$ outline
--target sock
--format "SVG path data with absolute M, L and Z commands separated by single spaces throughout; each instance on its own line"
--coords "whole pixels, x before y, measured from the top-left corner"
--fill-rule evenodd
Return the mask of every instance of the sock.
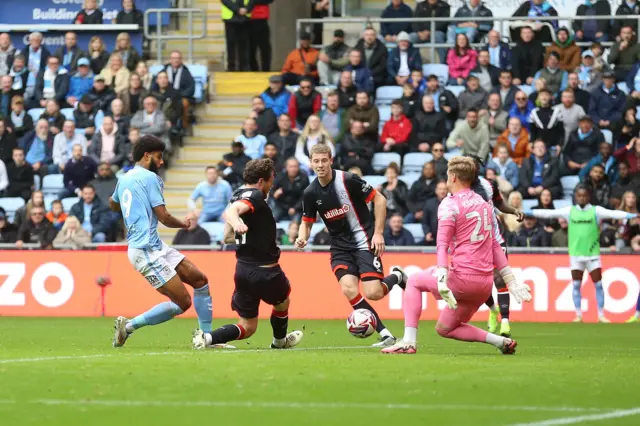
M 413 327 L 405 327 L 405 331 L 403 339 L 404 342 L 411 343 L 415 343 L 417 340 L 417 328 Z
M 212 333 L 212 299 L 209 290 L 208 283 L 206 285 L 198 289 L 194 289 L 193 304 L 198 317 L 199 327 L 204 333 Z
M 244 339 L 246 334 L 246 330 L 239 324 L 228 324 L 217 329 L 210 333 L 205 333 L 205 340 L 207 345 L 218 344 L 226 343 L 233 340 L 240 340 Z
M 396 285 L 399 285 L 401 281 L 401 278 L 399 273 L 391 273 L 391 274 L 382 279 L 381 283 L 382 283 L 383 290 L 385 295 Z
M 601 281 L 599 281 L 595 283 L 596 294 L 596 298 L 598 307 L 598 316 L 604 316 L 604 310 L 605 296 L 603 287 Z
M 575 309 L 578 316 L 582 316 L 581 305 L 581 280 L 573 280 L 573 300 Z
M 508 289 L 504 288 L 505 289 L 498 289 L 497 298 L 501 316 L 502 319 L 509 319 L 510 307 L 510 295 Z
M 439 334 L 444 337 L 462 341 L 476 342 L 487 343 L 487 338 L 488 332 L 484 330 L 478 328 L 465 323 L 462 323 L 457 327 L 451 330 L 444 330 L 438 329 Z
M 172 302 L 164 302 L 155 306 L 146 312 L 133 318 L 130 323 L 132 328 L 135 330 L 149 325 L 157 325 L 167 321 L 178 315 L 182 314 L 183 312 L 179 306 Z
M 372 306 L 359 294 L 349 302 L 354 310 L 361 309 L 366 309 L 373 313 L 376 319 L 377 324 L 376 331 L 381 334 L 382 331 L 386 329 L 380 318 L 378 314 Z
M 409 278 L 403 297 L 403 307 L 405 323 L 405 328 L 410 327 L 416 329 L 418 328 L 419 321 L 422 309 L 422 292 L 420 288 L 418 288 L 418 280 L 413 276 Z
M 273 331 L 273 342 L 274 346 L 279 347 L 283 347 L 285 343 L 285 338 L 287 333 L 288 323 L 288 311 L 283 311 L 281 312 L 273 310 L 271 316 L 270 321 Z
M 494 312 L 498 310 L 498 308 L 495 304 L 494 298 L 491 294 L 485 303 L 490 310 Z
M 502 337 L 491 333 L 487 333 L 487 335 L 485 339 L 485 342 L 494 346 L 499 349 L 501 349 L 504 347 L 504 343 L 505 339 Z

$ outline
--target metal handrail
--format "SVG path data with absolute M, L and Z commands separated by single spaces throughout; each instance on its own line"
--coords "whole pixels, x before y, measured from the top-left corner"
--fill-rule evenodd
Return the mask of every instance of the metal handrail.
M 162 58 L 162 50 L 161 42 L 167 40 L 188 40 L 188 46 L 187 63 L 193 63 L 193 44 L 194 40 L 203 39 L 207 36 L 207 14 L 205 10 L 193 8 L 160 8 L 156 9 L 149 9 L 144 12 L 144 33 L 145 37 L 151 40 L 155 40 L 157 45 L 157 59 L 158 63 L 163 63 Z M 150 33 L 149 16 L 155 14 L 158 22 L 160 24 L 163 12 L 172 15 L 187 14 L 188 26 L 188 33 L 183 35 L 179 34 L 170 35 L 163 33 L 162 25 L 156 25 L 156 30 L 154 34 Z M 202 30 L 201 34 L 193 35 L 193 20 L 194 14 L 202 16 Z

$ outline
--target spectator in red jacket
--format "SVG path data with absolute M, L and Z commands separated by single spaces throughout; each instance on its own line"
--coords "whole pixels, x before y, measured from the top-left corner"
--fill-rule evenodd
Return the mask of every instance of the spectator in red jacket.
M 613 153 L 614 158 L 619 162 L 626 161 L 629 166 L 629 173 L 634 179 L 640 176 L 640 138 L 633 138 L 627 145 L 626 147 L 623 147 L 617 150 Z
M 298 128 L 302 129 L 311 115 L 320 111 L 322 106 L 322 97 L 314 88 L 313 82 L 310 78 L 304 77 L 300 83 L 299 90 L 290 97 L 288 109 L 291 120 L 296 123 Z
M 383 151 L 387 152 L 392 151 L 404 155 L 408 150 L 408 142 L 410 134 L 412 130 L 412 122 L 403 114 L 403 102 L 397 99 L 392 102 L 391 109 L 391 118 L 384 125 L 381 136 L 381 142 Z

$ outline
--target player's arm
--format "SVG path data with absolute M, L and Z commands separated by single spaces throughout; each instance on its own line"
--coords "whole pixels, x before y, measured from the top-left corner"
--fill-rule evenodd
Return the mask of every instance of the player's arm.
M 518 303 L 527 302 L 531 301 L 532 299 L 529 286 L 523 283 L 518 283 L 508 263 L 505 253 L 499 243 L 493 238 L 492 244 L 493 258 L 494 266 L 499 272 L 509 291 Z
M 454 237 L 456 223 L 457 207 L 446 198 L 440 205 L 438 211 L 438 228 L 436 244 L 437 256 L 437 263 L 436 272 L 438 291 L 443 299 L 451 309 L 456 309 L 457 302 L 453 294 L 448 287 L 448 266 L 449 262 L 448 255 L 448 250 Z
M 254 212 L 254 207 L 250 200 L 246 199 L 241 199 L 230 204 L 225 213 L 225 216 L 227 223 L 232 229 L 234 233 L 244 234 L 248 231 L 248 227 L 245 225 L 240 216 L 249 212 Z
M 630 213 L 618 210 L 611 210 L 604 208 L 600 206 L 596 206 L 596 215 L 598 220 L 609 219 L 621 220 L 628 219 L 632 219 L 638 216 L 638 215 L 634 213 Z
M 235 242 L 235 232 L 234 232 L 232 227 L 231 226 L 228 222 L 225 222 L 224 229 L 224 235 L 223 239 L 225 244 L 234 244 Z
M 307 245 L 313 223 L 315 223 L 317 215 L 316 201 L 317 199 L 314 193 L 307 187 L 303 194 L 303 211 L 302 220 L 298 232 L 298 237 L 296 238 L 295 245 L 298 249 L 302 249 Z
M 158 219 L 158 221 L 164 225 L 169 228 L 181 228 L 188 229 L 190 225 L 190 221 L 189 220 L 185 222 L 178 219 L 169 213 L 164 204 L 153 207 L 153 211 Z
M 506 214 L 509 214 L 518 216 L 518 221 L 522 221 L 524 218 L 524 213 L 519 211 L 515 208 L 508 204 L 504 199 L 505 198 L 500 197 L 498 203 L 494 203 L 494 204 L 499 211 Z
M 571 211 L 572 206 L 568 206 L 563 208 L 551 210 L 552 209 L 536 209 L 527 211 L 527 214 L 531 215 L 537 218 L 546 219 L 554 219 L 563 218 L 568 219 Z
M 383 237 L 387 211 L 386 207 L 387 203 L 386 197 L 376 190 L 373 199 L 375 219 L 374 230 L 371 247 L 377 256 L 381 256 L 383 253 L 385 248 L 384 235 Z
M 110 197 L 109 200 L 109 207 L 111 211 L 116 212 L 120 212 L 121 210 L 120 205 L 118 202 L 114 201 L 113 197 Z

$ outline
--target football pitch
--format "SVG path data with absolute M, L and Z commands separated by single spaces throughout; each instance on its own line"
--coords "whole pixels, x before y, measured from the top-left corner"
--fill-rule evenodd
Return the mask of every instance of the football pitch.
M 432 322 L 422 322 L 417 355 L 383 355 L 368 346 L 376 341 L 372 338 L 361 340 L 348 335 L 343 321 L 291 321 L 290 329 L 304 327 L 305 338 L 297 349 L 276 351 L 265 349 L 271 341 L 271 326 L 263 320 L 255 336 L 238 344 L 238 351 L 192 351 L 190 340 L 196 321 L 187 319 L 139 330 L 122 349 L 111 348 L 112 319 L 4 318 L 0 319 L 0 424 L 4 426 L 41 425 L 53 426 L 188 425 L 470 425 L 636 425 L 640 424 L 640 326 L 634 325 L 564 324 L 512 324 L 519 348 L 516 356 L 503 356 L 490 346 L 444 340 L 435 334 Z M 401 336 L 402 322 L 386 324 Z M 214 327 L 226 322 L 215 320 Z

